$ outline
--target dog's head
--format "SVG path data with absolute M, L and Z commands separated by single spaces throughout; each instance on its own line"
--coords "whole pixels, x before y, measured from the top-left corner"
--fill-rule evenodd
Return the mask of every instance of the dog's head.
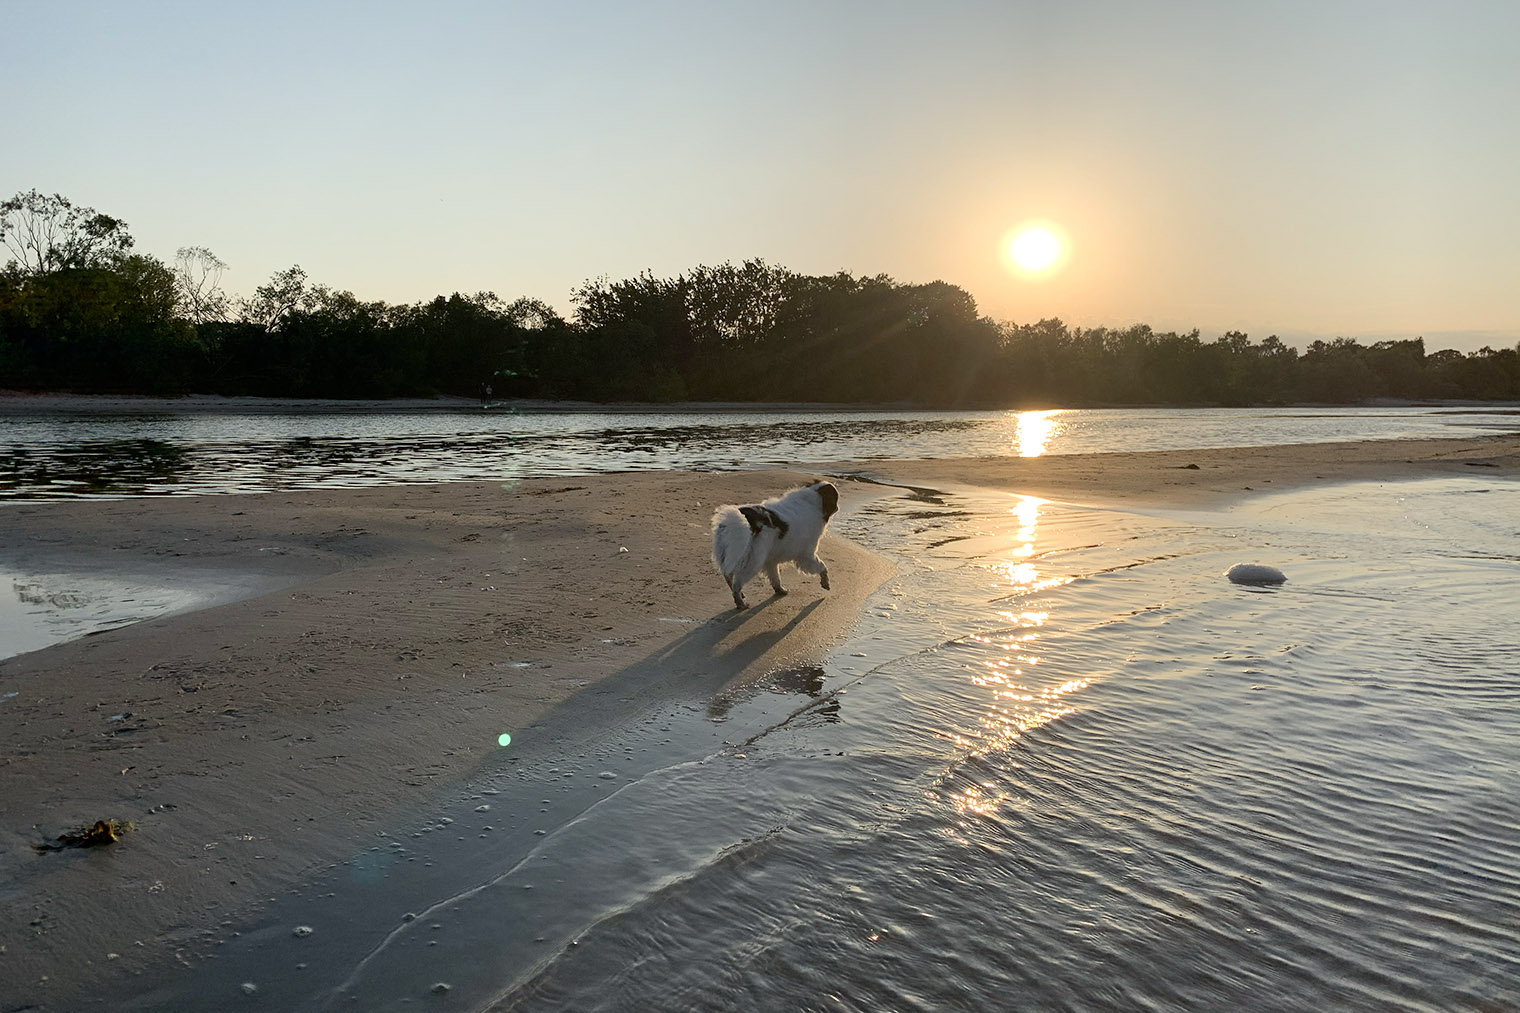
M 814 484 L 813 488 L 817 491 L 821 501 L 823 518 L 825 522 L 837 512 L 839 496 L 836 487 L 827 481 L 822 481 Z

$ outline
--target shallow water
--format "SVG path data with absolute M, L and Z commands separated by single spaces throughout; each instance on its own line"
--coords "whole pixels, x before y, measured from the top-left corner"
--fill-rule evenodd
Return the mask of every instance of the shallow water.
M 529 728 L 478 784 L 281 900 L 186 983 L 160 983 L 139 1004 L 190 1009 L 254 983 L 247 1008 L 642 1009 L 1464 1009 L 1520 1006 L 1520 641 L 1514 630 L 1520 484 L 1449 480 L 1287 493 L 1227 514 L 1140 516 L 980 492 L 892 494 L 839 519 L 842 532 L 901 560 L 901 574 L 873 598 L 857 634 L 819 670 L 794 673 L 750 697 L 703 706 L 651 704 L 626 728 Z M 1238 561 L 1277 565 L 1289 580 L 1275 589 L 1231 585 L 1222 574 Z
M 51 412 L 0 416 L 0 500 L 249 492 L 450 481 L 499 481 L 535 476 L 645 470 L 798 467 L 831 461 L 1133 451 L 1401 438 L 1471 436 L 1520 430 L 1520 413 L 1513 409 L 1365 408 L 1297 409 L 1126 409 L 1018 412 L 940 412 L 740 411 L 718 412 L 323 412 L 272 414 Z
M 135 623 L 260 594 L 295 583 L 299 577 L 272 573 L 185 567 L 159 567 L 155 573 L 124 571 L 116 567 L 102 567 L 95 571 L 19 569 L 0 565 L 0 660 L 84 636 Z
M 0 658 L 33 650 L 99 630 L 103 630 L 189 607 L 198 597 L 175 587 L 146 585 L 138 581 L 112 579 L 80 574 L 37 574 L 14 572 L 0 568 Z

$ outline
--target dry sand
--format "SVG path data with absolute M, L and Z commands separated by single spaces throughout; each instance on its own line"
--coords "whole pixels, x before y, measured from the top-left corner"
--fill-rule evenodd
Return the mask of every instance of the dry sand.
M 413 813 L 494 755 L 499 731 L 521 735 L 558 708 L 626 720 L 656 699 L 710 699 L 781 668 L 821 659 L 851 628 L 868 594 L 891 575 L 894 564 L 830 535 L 823 546 L 835 591 L 793 574 L 788 598 L 766 600 L 760 583 L 750 593 L 758 607 L 736 614 L 706 555 L 708 519 L 716 502 L 751 502 L 812 476 L 754 471 L 720 475 L 679 473 L 240 496 L 63 502 L 0 508 L 0 558 L 34 567 L 173 574 L 237 570 L 260 595 L 98 634 L 0 662 L 0 729 L 0 973 L 5 1008 L 70 1009 L 89 999 L 108 1005 L 114 982 L 148 967 L 203 957 L 210 927 L 251 914 L 259 903 Z M 975 460 L 873 462 L 820 469 L 912 485 L 981 485 L 1068 501 L 1122 506 L 1195 507 L 1316 482 L 1460 475 L 1520 477 L 1520 437 Z M 108 848 L 37 854 L 32 844 L 103 817 L 134 820 L 138 828 Z M 843 482 L 845 510 L 882 490 L 864 483 Z

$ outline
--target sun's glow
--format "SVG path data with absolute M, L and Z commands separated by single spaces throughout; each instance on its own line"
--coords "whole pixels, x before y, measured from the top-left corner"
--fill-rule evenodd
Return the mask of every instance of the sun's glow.
M 1011 230 L 1004 239 L 1003 254 L 1007 268 L 1020 277 L 1034 279 L 1046 277 L 1058 271 L 1066 262 L 1069 252 L 1069 244 L 1064 233 L 1059 227 L 1047 222 L 1026 222 Z

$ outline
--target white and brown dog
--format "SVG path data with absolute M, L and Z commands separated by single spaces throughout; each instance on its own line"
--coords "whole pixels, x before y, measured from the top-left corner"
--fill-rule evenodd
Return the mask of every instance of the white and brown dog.
M 778 566 L 790 562 L 804 573 L 821 575 L 821 588 L 830 589 L 827 566 L 817 557 L 817 546 L 830 517 L 838 511 L 838 491 L 830 482 L 818 481 L 757 505 L 721 505 L 713 515 L 713 559 L 728 585 L 738 610 L 746 607 L 742 586 L 764 570 L 776 595 L 787 594 L 780 581 Z

